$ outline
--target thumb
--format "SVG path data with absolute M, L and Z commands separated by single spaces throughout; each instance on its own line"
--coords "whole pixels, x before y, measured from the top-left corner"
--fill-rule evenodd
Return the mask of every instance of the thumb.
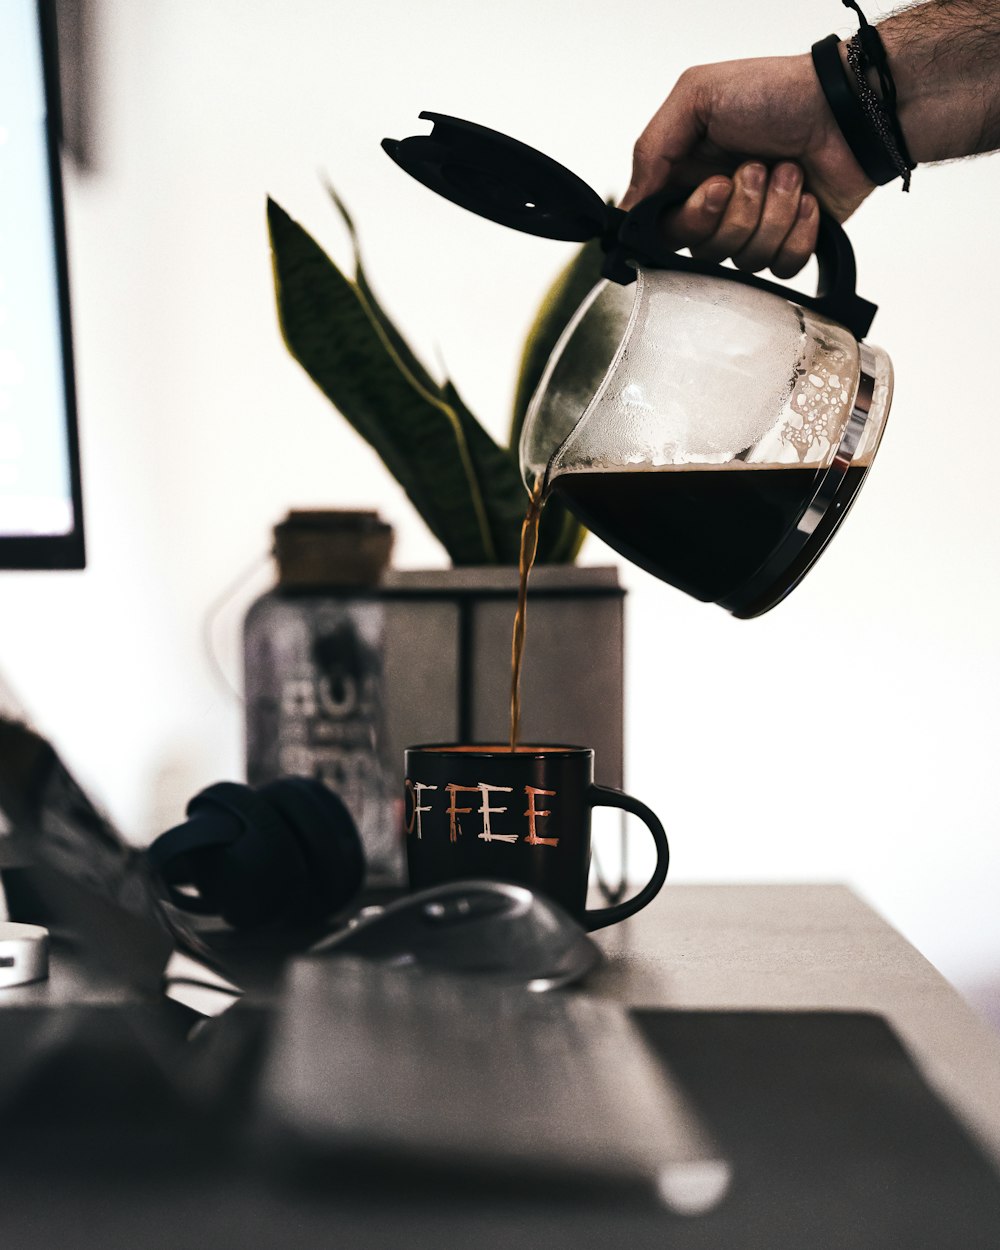
M 628 188 L 617 206 L 627 212 L 642 200 L 668 184 L 672 163 L 662 159 L 655 163 L 655 178 L 653 169 L 647 165 L 639 165 L 637 156 L 632 171 Z

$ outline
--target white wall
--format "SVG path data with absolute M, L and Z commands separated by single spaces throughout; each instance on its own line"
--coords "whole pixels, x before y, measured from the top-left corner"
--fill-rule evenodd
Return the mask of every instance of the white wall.
M 185 799 L 208 781 L 241 773 L 241 709 L 212 673 L 201 638 L 211 604 L 268 548 L 269 528 L 290 505 L 375 505 L 399 527 L 398 564 L 443 564 L 444 557 L 375 458 L 286 356 L 276 333 L 263 211 L 269 191 L 346 263 L 350 253 L 316 175 L 324 167 L 354 211 L 377 287 L 427 356 L 439 348 L 470 403 L 498 435 L 504 430 L 520 342 L 543 290 L 568 253 L 563 245 L 522 237 L 466 215 L 410 182 L 379 150 L 379 139 L 415 132 L 420 108 L 439 109 L 508 131 L 562 160 L 605 194 L 624 189 L 633 140 L 678 74 L 690 62 L 806 50 L 813 40 L 853 22 L 834 0 L 686 3 L 675 0 L 507 0 L 503 5 L 401 0 L 103 0 L 101 19 L 102 173 L 68 183 L 90 565 L 82 575 L 0 575 L 0 667 L 38 721 L 129 836 L 140 843 L 180 817 Z M 911 195 L 882 189 L 851 223 L 862 293 L 882 305 L 871 337 L 890 351 L 898 376 L 893 413 L 876 468 L 849 522 L 806 585 L 775 613 L 744 624 L 629 569 L 629 787 L 659 807 L 672 832 L 675 879 L 849 880 L 961 986 L 1000 978 L 1000 811 L 995 776 L 1000 659 L 1000 516 L 992 457 L 998 403 L 995 293 L 1000 269 L 995 233 L 1000 157 L 916 172 Z M 223 668 L 238 676 L 238 617 L 269 577 L 261 568 L 214 622 Z M 584 559 L 603 563 L 610 554 L 592 539 Z

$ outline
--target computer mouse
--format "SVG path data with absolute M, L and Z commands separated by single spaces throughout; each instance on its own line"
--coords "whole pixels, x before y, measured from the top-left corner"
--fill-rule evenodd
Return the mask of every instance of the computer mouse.
M 564 986 L 581 978 L 601 960 L 600 951 L 581 926 L 558 905 L 520 885 L 491 880 L 468 880 L 444 884 L 417 892 L 379 908 L 365 908 L 347 928 L 319 942 L 309 953 L 320 956 L 353 955 L 399 966 L 409 964 L 435 970 L 479 976 L 500 984 L 519 984 L 537 992 Z

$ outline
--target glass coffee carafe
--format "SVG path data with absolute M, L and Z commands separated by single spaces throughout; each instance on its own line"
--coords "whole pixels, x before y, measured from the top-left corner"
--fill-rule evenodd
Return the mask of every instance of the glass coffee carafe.
M 784 298 L 723 278 L 640 268 L 634 287 L 605 281 L 592 292 L 563 335 L 530 406 L 521 443 L 521 467 L 530 485 L 542 474 L 546 491 L 555 491 L 589 528 L 634 563 L 700 600 L 717 602 L 739 616 L 754 616 L 774 605 L 799 581 L 842 519 L 865 477 L 883 429 L 891 392 L 892 368 L 883 350 L 858 342 L 847 328 Z
M 602 240 L 605 278 L 578 308 L 553 352 L 527 413 L 520 446 L 521 468 L 529 490 L 541 479 L 543 495 L 553 492 L 593 531 L 628 559 L 699 600 L 718 603 L 739 617 L 755 617 L 776 604 L 800 581 L 832 535 L 858 492 L 880 440 L 891 400 L 892 368 L 885 352 L 862 341 L 877 310 L 856 294 L 854 256 L 845 233 L 832 219 L 823 217 L 817 249 L 818 294 L 808 296 L 748 274 L 669 252 L 658 229 L 658 218 L 673 197 L 656 196 L 627 213 L 608 206 L 570 171 L 513 139 L 457 119 L 422 113 L 434 122 L 434 133 L 384 145 L 397 162 L 432 189 L 492 220 L 547 237 Z

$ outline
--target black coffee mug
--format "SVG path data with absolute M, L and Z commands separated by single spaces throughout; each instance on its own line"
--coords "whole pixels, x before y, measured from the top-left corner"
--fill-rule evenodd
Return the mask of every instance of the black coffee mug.
M 513 754 L 505 745 L 439 745 L 414 746 L 405 751 L 405 815 L 410 889 L 419 890 L 452 881 L 487 878 L 519 883 L 555 901 L 590 932 L 635 914 L 655 897 L 666 879 L 669 861 L 669 843 L 659 819 L 645 804 L 623 792 L 594 784 L 594 750 L 577 746 L 519 746 Z M 587 910 L 586 902 L 591 855 L 591 811 L 598 806 L 619 808 L 641 818 L 656 843 L 657 865 L 649 883 L 633 897 L 615 906 Z

